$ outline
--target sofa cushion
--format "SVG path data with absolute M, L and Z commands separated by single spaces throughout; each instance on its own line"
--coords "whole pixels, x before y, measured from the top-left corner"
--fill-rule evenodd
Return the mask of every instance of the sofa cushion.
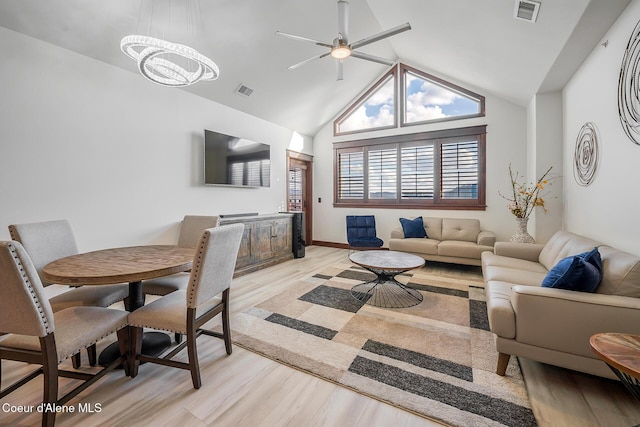
M 413 219 L 401 218 L 399 220 L 401 224 L 405 238 L 426 238 L 427 234 L 425 230 L 422 216 Z
M 540 254 L 539 262 L 550 271 L 558 262 L 564 258 L 582 253 L 588 251 L 601 244 L 597 241 L 565 231 L 557 231 L 545 245 Z
M 485 251 L 490 251 L 494 248 L 490 246 L 481 246 L 475 243 L 464 241 L 454 241 L 446 240 L 448 241 L 443 241 L 438 244 L 438 255 L 443 256 L 447 256 L 467 258 L 480 259 L 481 253 Z
M 542 282 L 542 286 L 546 287 L 588 292 L 594 292 L 600 283 L 602 276 L 602 262 L 597 248 L 591 249 L 591 251 L 568 257 L 561 260 L 551 269 Z
M 603 266 L 602 270 L 603 274 L 601 283 L 597 290 L 597 293 L 616 295 L 640 298 L 640 257 L 606 246 L 599 247 L 603 262 Z
M 483 269 L 484 281 L 500 281 L 515 284 L 534 286 L 539 287 L 541 282 L 545 277 L 548 271 L 538 272 L 523 270 L 519 268 L 505 267 L 500 266 L 486 265 Z
M 434 217 L 423 217 L 423 221 L 425 226 L 426 232 L 428 237 L 432 239 L 439 240 L 443 240 L 442 227 L 443 223 L 443 219 Z
M 492 266 L 513 268 L 546 275 L 549 271 L 539 263 L 519 258 L 515 258 L 507 256 L 497 255 L 492 252 L 483 252 L 481 255 L 482 263 L 483 267 Z
M 437 248 L 439 241 L 437 240 L 426 238 L 409 238 L 405 239 L 391 239 L 389 242 L 389 248 L 390 250 L 406 252 L 418 254 L 434 255 L 438 255 L 438 248 Z
M 442 240 L 452 240 L 473 242 L 476 243 L 480 232 L 480 222 L 476 219 L 443 218 L 442 223 Z

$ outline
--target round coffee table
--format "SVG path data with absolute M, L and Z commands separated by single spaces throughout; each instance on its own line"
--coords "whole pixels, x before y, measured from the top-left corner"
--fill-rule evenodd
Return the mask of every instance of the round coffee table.
M 361 302 L 382 308 L 405 308 L 419 304 L 423 299 L 422 294 L 417 290 L 406 286 L 395 279 L 396 275 L 413 269 L 421 267 L 425 264 L 425 260 L 418 256 L 396 251 L 373 250 L 352 253 L 349 257 L 352 262 L 372 272 L 378 276 L 374 280 L 356 285 L 351 290 L 351 295 Z
M 640 336 L 636 335 L 621 333 L 598 333 L 590 337 L 590 345 L 597 356 L 605 362 L 621 381 L 627 389 L 636 399 L 640 400 Z

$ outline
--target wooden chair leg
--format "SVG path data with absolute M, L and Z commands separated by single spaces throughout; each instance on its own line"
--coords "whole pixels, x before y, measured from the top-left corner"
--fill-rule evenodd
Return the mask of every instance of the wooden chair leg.
M 52 404 L 57 403 L 58 397 L 58 363 L 54 339 L 52 333 L 40 339 L 43 356 L 43 375 L 44 377 L 43 404 Z M 42 426 L 54 427 L 56 411 L 43 411 Z
M 129 337 L 131 328 L 128 326 L 117 331 L 118 342 L 119 346 L 120 354 L 123 359 L 122 365 L 126 376 L 130 376 L 130 363 L 129 365 L 130 357 L 130 353 L 129 349 L 130 343 L 130 339 Z
M 96 344 L 93 344 L 93 345 L 87 348 L 87 353 L 90 366 L 96 366 L 97 362 L 97 353 Z
M 232 350 L 231 333 L 229 319 L 229 289 L 226 289 L 223 293 L 223 303 L 222 320 L 223 336 L 225 345 L 226 353 L 231 356 Z
M 134 379 L 137 375 L 140 362 L 137 356 L 141 353 L 142 345 L 142 340 L 143 328 L 137 327 L 130 327 L 130 344 L 129 349 L 130 353 L 129 362 L 130 363 L 129 374 Z
M 510 355 L 508 354 L 503 353 L 499 353 L 497 366 L 496 373 L 501 376 L 503 376 L 506 374 L 506 370 L 510 359 Z
M 188 352 L 188 356 L 192 380 L 193 385 L 195 389 L 199 389 L 201 386 L 201 379 L 199 367 L 199 363 L 197 353 L 196 336 L 197 329 L 195 325 L 196 312 L 195 308 L 189 308 L 187 314 L 187 340 L 186 345 Z
M 72 359 L 72 365 L 74 369 L 77 369 L 81 367 L 81 355 L 79 351 L 78 353 L 74 354 L 71 359 Z

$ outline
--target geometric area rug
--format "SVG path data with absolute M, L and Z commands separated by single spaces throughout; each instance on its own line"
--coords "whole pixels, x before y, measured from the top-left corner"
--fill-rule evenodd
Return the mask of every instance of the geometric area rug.
M 324 269 L 321 273 L 300 281 L 281 293 L 231 318 L 232 340 L 241 347 L 419 415 L 453 426 L 537 426 L 516 357 L 512 357 L 505 377 L 495 374 L 497 358 L 492 335 L 489 331 L 482 281 L 448 277 L 430 274 L 427 266 L 395 277 L 401 282 L 422 292 L 423 301 L 414 307 L 387 309 L 364 304 L 349 294 L 354 285 L 374 278 L 374 274 L 346 262 Z

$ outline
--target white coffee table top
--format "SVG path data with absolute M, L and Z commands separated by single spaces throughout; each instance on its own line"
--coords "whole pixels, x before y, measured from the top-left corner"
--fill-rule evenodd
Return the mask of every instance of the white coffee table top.
M 349 256 L 351 261 L 360 266 L 383 270 L 409 270 L 423 266 L 426 263 L 424 259 L 415 255 L 397 251 L 374 250 L 364 251 L 355 252 Z

